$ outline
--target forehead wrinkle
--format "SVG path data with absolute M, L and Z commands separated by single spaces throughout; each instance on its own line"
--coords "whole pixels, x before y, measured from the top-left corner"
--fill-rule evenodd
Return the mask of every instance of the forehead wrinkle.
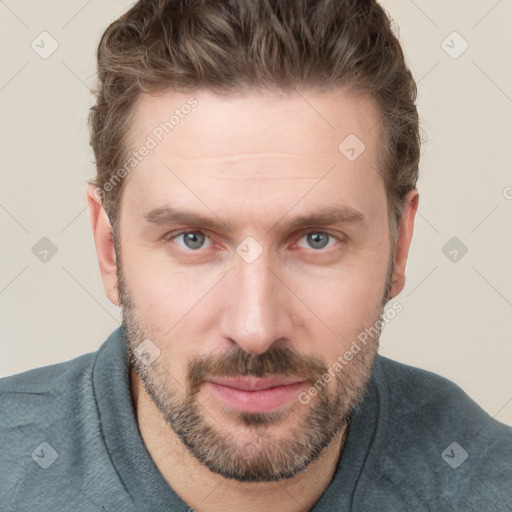
M 238 181 L 259 179 L 270 180 L 268 179 L 283 180 L 295 179 L 306 180 L 318 179 L 325 175 L 325 170 L 333 165 L 338 166 L 337 155 L 331 155 L 320 152 L 319 153 L 297 154 L 300 158 L 289 158 L 289 154 L 279 154 L 278 162 L 259 158 L 263 153 L 241 159 L 236 155 L 231 155 L 215 157 L 178 157 L 174 155 L 170 163 L 162 162 L 161 165 L 183 177 L 188 173 L 201 174 L 209 178 L 221 181 L 228 180 Z
M 197 157 L 192 155 L 188 156 L 175 156 L 175 160 L 196 160 L 228 162 L 235 161 L 235 163 L 238 159 L 249 160 L 255 160 L 262 157 L 282 158 L 284 159 L 292 157 L 302 158 L 313 155 L 327 155 L 327 153 L 321 151 L 317 152 L 302 152 L 298 153 L 294 152 L 254 152 L 230 154 L 223 155 L 201 156 Z

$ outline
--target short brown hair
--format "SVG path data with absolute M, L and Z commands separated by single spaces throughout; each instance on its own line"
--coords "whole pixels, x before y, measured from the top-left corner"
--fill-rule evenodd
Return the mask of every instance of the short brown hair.
M 386 188 L 390 218 L 394 227 L 401 216 L 406 194 L 416 186 L 421 145 L 416 100 L 416 84 L 405 62 L 401 47 L 391 28 L 391 20 L 376 0 L 140 0 L 107 28 L 101 39 L 97 54 L 98 61 L 96 103 L 91 109 L 89 118 L 90 140 L 96 158 L 97 176 L 90 182 L 101 189 L 103 205 L 115 229 L 124 180 L 117 186 L 105 187 L 116 171 L 126 162 L 130 119 L 140 94 L 168 90 L 184 91 L 203 88 L 221 94 L 229 94 L 251 88 L 281 89 L 306 88 L 322 91 L 343 87 L 369 94 L 376 100 L 382 122 L 381 170 Z

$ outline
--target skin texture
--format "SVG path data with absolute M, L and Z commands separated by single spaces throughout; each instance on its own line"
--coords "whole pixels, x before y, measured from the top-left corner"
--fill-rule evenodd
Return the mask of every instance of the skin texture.
M 381 315 L 384 303 L 402 291 L 418 198 L 416 189 L 408 195 L 399 227 L 395 252 L 391 254 L 386 194 L 377 161 L 382 131 L 374 101 L 342 90 L 320 93 L 251 92 L 223 97 L 201 89 L 187 94 L 172 92 L 141 96 L 135 111 L 130 138 L 133 148 L 138 148 L 161 122 L 193 96 L 198 104 L 129 174 L 122 195 L 120 219 L 115 248 L 108 219 L 92 186 L 87 190 L 88 206 L 105 290 L 112 303 L 123 306 L 123 319 L 133 366 L 131 383 L 138 424 L 145 444 L 160 472 L 181 498 L 198 511 L 279 509 L 285 511 L 309 510 L 331 482 L 347 432 L 346 421 L 367 385 L 379 340 L 374 338 L 306 404 L 293 400 L 272 413 L 258 415 L 232 410 L 217 399 L 204 380 L 213 375 L 256 375 L 258 368 L 266 373 L 308 378 L 306 389 L 348 349 L 359 333 L 374 325 Z M 183 221 L 162 225 L 149 222 L 144 214 L 165 206 L 206 216 L 220 224 L 214 227 Z M 290 223 L 297 217 L 312 215 L 329 206 L 350 208 L 362 218 L 322 225 L 311 222 L 298 228 Z M 356 134 L 366 149 L 352 162 L 337 147 L 349 134 Z M 148 338 L 155 358 L 149 365 L 137 358 L 136 348 Z M 199 233 L 193 249 L 179 233 Z M 259 255 L 250 262 L 240 254 Z

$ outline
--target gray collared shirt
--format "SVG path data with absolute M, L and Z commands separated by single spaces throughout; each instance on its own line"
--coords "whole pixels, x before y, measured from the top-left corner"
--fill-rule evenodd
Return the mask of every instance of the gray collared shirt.
M 161 475 L 146 449 L 137 426 L 130 391 L 129 368 L 122 326 L 112 333 L 98 351 L 64 363 L 36 369 L 0 380 L 0 511 L 5 512 L 39 511 L 190 512 L 190 507 L 181 500 Z M 370 383 L 357 409 L 333 480 L 312 510 L 316 512 L 460 511 L 501 512 L 512 511 L 512 429 L 490 417 L 455 384 L 435 374 L 399 363 L 378 355 Z

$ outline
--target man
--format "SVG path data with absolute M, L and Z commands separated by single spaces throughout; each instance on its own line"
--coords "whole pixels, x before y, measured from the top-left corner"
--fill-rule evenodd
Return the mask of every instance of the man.
M 406 264 L 418 202 L 416 186 L 419 155 L 418 118 L 414 103 L 416 88 L 385 13 L 374 0 L 284 0 L 141 0 L 105 31 L 98 50 L 98 92 L 89 121 L 98 174 L 86 193 L 102 278 L 110 301 L 123 307 L 123 326 L 110 336 L 97 353 L 2 380 L 2 510 L 215 511 L 399 511 L 512 510 L 512 429 L 490 418 L 460 388 L 439 376 L 394 362 L 377 354 L 379 333 L 391 313 L 399 311 L 401 304 L 389 302 L 403 290 Z

